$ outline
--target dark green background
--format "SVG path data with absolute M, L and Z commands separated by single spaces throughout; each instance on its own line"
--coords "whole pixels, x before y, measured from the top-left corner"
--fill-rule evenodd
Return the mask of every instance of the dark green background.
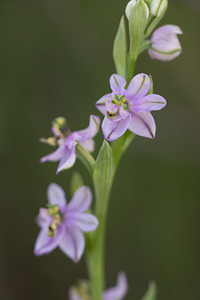
M 108 78 L 114 71 L 112 56 L 112 45 L 118 24 L 127 2 L 118 0 L 55 0 L 1 0 L 0 5 L 0 116 L 1 123 L 0 138 L 0 180 L 1 184 L 0 235 L 0 299 L 9 300 L 22 300 L 67 299 L 68 288 L 78 278 L 86 278 L 84 259 L 76 266 L 58 250 L 47 256 L 37 258 L 33 254 L 33 246 L 39 230 L 34 221 L 40 207 L 46 204 L 46 188 L 50 182 L 57 182 L 63 186 L 69 199 L 69 185 L 72 169 L 55 176 L 56 163 L 39 164 L 39 158 L 52 150 L 50 147 L 39 143 L 39 137 L 50 134 L 50 122 L 56 117 L 61 115 L 66 117 L 72 130 L 85 128 L 88 124 L 89 114 L 97 112 L 93 103 L 109 91 Z M 177 60 L 167 63 L 151 60 L 147 54 L 142 55 L 137 64 L 137 73 L 141 72 L 152 73 L 154 80 L 155 92 L 164 96 L 168 102 L 167 108 L 154 114 L 157 125 L 157 137 L 154 141 L 137 137 L 122 160 L 116 176 L 110 204 L 107 234 L 107 286 L 115 285 L 118 270 L 123 270 L 127 272 L 129 283 L 129 294 L 127 299 L 140 300 L 146 289 L 149 280 L 154 279 L 158 284 L 160 300 L 177 300 L 200 299 L 200 202 L 199 198 L 200 176 L 199 138 L 200 124 L 199 116 L 200 104 L 199 94 L 200 84 L 199 68 L 200 38 L 199 34 L 200 22 L 200 8 L 199 1 L 180 1 L 169 1 L 169 10 L 161 24 L 179 24 L 185 33 L 181 38 L 183 53 Z M 80 169 L 86 183 L 90 183 L 89 177 L 79 161 L 73 169 Z M 99 134 L 97 141 L 97 149 L 101 144 L 103 135 Z

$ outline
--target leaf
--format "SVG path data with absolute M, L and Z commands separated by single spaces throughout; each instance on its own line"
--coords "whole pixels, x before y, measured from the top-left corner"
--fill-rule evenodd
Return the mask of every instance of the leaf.
M 151 74 L 149 74 L 149 76 L 151 83 L 150 89 L 148 93 L 149 94 L 153 94 L 154 87 L 153 86 L 153 79 Z
M 146 293 L 141 300 L 156 300 L 157 298 L 157 290 L 156 283 L 152 281 L 149 284 L 149 285 L 148 289 Z
M 122 76 L 125 77 L 126 75 L 126 60 L 127 50 L 126 31 L 125 20 L 124 16 L 122 16 L 114 42 L 113 51 L 113 56 L 116 69 L 117 73 Z
M 73 173 L 72 176 L 70 187 L 71 192 L 71 196 L 73 196 L 76 191 L 79 187 L 83 186 L 84 184 L 83 180 L 79 172 L 78 173 L 77 171 Z
M 104 140 L 103 144 L 99 152 L 96 163 L 93 176 L 96 195 L 96 215 L 102 215 L 106 214 L 107 208 L 107 204 L 110 191 L 112 183 L 115 167 L 114 165 L 113 154 L 110 146 L 107 141 Z

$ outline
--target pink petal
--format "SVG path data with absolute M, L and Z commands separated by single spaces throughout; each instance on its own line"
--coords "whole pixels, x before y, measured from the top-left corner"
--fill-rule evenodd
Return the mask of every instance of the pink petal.
M 73 197 L 67 206 L 67 212 L 80 212 L 78 213 L 84 212 L 89 208 L 92 202 L 92 195 L 90 189 L 86 186 L 81 186 L 75 193 Z
M 85 240 L 83 235 L 81 231 L 75 228 L 68 228 L 66 227 L 63 236 L 62 234 L 62 239 L 60 240 L 59 245 L 60 249 L 75 262 L 78 262 L 83 254 L 85 246 Z
M 98 220 L 94 215 L 85 213 L 76 213 L 72 212 L 74 213 L 67 213 L 66 216 L 66 222 L 65 222 L 69 227 L 73 227 L 77 228 L 82 231 L 87 232 L 93 231 L 96 230 L 96 229 L 99 224 Z
M 130 116 L 125 119 L 121 119 L 120 121 L 113 121 L 106 117 L 104 119 L 102 124 L 102 128 L 103 134 L 105 139 L 109 141 L 113 141 L 117 139 L 123 135 L 126 131 L 129 125 L 130 120 Z
M 137 135 L 142 136 L 149 138 L 155 138 L 156 127 L 154 119 L 150 112 L 146 112 L 148 113 L 132 113 L 131 119 L 128 129 Z
M 127 99 L 131 101 L 132 99 L 136 100 L 145 96 L 148 92 L 150 88 L 151 84 L 151 82 L 149 76 L 143 73 L 136 75 L 131 81 L 127 89 Z
M 152 59 L 157 59 L 163 61 L 169 61 L 175 58 L 180 55 L 182 49 L 181 45 L 177 36 L 177 34 L 182 34 L 182 30 L 178 26 L 170 25 L 164 25 L 166 26 L 162 26 L 156 30 L 152 36 L 151 40 L 152 42 L 152 47 L 148 50 L 149 54 Z
M 95 143 L 93 139 L 90 139 L 86 140 L 80 143 L 80 145 L 88 151 L 91 152 L 93 152 L 95 148 Z
M 106 290 L 103 295 L 103 300 L 121 300 L 126 296 L 128 289 L 127 279 L 125 273 L 121 272 L 118 275 L 117 285 Z
M 141 99 L 131 107 L 132 111 L 137 112 L 147 112 L 155 110 L 160 110 L 164 107 L 166 106 L 166 101 L 162 96 L 155 94 L 150 94 Z
M 40 162 L 43 163 L 47 161 L 52 161 L 54 162 L 60 160 L 63 155 L 63 154 L 65 150 L 65 146 L 63 142 L 56 151 L 40 159 Z
M 111 101 L 113 97 L 112 98 L 112 94 L 107 94 L 101 98 L 97 101 L 95 105 L 100 112 L 104 115 L 106 115 L 106 105 L 107 101 Z
M 125 94 L 125 92 L 124 88 L 126 84 L 126 80 L 121 76 L 116 74 L 113 74 L 110 78 L 110 85 L 112 90 L 114 94 L 123 95 Z
M 174 35 L 181 34 L 183 33 L 180 27 L 175 25 L 165 25 L 160 27 L 156 30 L 155 30 L 153 34 L 151 39 L 153 43 L 154 42 L 158 40 L 163 39 L 164 39 L 169 35 Z
M 94 137 L 98 132 L 99 131 L 100 119 L 98 116 L 92 115 L 90 116 L 90 120 L 88 128 L 85 129 L 80 131 L 76 131 L 72 133 L 73 136 L 75 140 L 78 140 L 78 142 L 82 142 L 88 139 L 90 139 Z
M 66 200 L 64 191 L 60 186 L 55 183 L 51 183 L 48 187 L 47 192 L 47 197 L 50 204 L 57 205 L 61 208 L 64 208 L 66 205 Z
M 57 169 L 57 174 L 61 171 L 65 169 L 67 169 L 73 166 L 76 160 L 76 158 L 75 147 L 71 149 L 66 148 L 60 161 L 59 165 Z
M 46 226 L 42 228 L 36 240 L 34 251 L 34 254 L 38 256 L 45 254 L 47 254 L 54 250 L 58 245 L 61 239 L 62 239 L 63 231 L 63 227 L 62 225 L 58 226 L 58 227 L 56 235 L 53 237 L 49 237 L 47 233 L 48 229 Z

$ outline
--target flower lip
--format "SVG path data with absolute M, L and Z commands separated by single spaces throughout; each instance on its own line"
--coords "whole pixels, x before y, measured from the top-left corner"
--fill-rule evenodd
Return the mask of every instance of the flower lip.
M 111 100 L 106 103 L 106 110 L 107 108 L 106 114 L 109 119 L 112 120 L 116 121 L 126 117 L 128 116 L 127 114 L 130 109 L 130 104 L 125 95 L 121 95 L 115 94 L 112 100 Z

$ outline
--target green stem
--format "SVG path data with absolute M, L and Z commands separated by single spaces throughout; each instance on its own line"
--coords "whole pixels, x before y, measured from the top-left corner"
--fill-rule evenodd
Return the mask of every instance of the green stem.
M 89 244 L 87 249 L 88 267 L 91 283 L 92 295 L 93 299 L 98 300 L 102 300 L 102 294 L 104 290 L 105 272 L 105 265 L 104 267 L 105 259 L 105 232 L 107 216 L 108 206 L 109 197 L 112 185 L 115 169 L 112 151 L 108 143 L 109 142 L 104 141 L 99 153 L 95 166 L 93 180 L 94 178 L 94 183 L 96 199 L 95 206 L 95 213 L 99 221 L 99 225 L 97 229 L 94 234 L 90 237 Z
M 78 144 L 76 148 L 76 152 L 79 158 L 88 170 L 91 176 L 93 175 L 93 173 L 95 165 L 95 160 L 91 154 L 84 148 L 79 144 Z

